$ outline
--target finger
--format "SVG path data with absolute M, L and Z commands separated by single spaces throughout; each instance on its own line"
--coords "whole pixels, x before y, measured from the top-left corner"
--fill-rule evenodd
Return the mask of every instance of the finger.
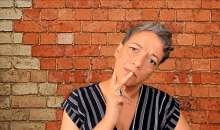
M 117 83 L 116 73 L 115 69 L 112 76 L 112 80 L 111 85 L 112 87 L 115 86 L 116 82 Z
M 123 86 L 133 74 L 133 72 L 129 72 L 128 74 L 123 77 L 120 81 L 119 80 L 116 86 L 115 84 L 115 89 L 119 89 L 123 87 Z
M 130 96 L 124 91 L 121 92 L 124 93 L 120 96 L 123 96 L 130 100 L 132 102 L 133 102 Z

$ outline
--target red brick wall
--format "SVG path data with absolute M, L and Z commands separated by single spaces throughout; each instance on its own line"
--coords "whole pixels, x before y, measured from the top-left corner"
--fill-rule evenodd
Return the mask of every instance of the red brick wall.
M 62 119 L 62 111 L 60 108 L 60 104 L 67 93 L 75 89 L 84 85 L 104 80 L 111 76 L 114 65 L 114 51 L 120 41 L 121 42 L 126 32 L 130 27 L 149 20 L 158 22 L 168 27 L 173 33 L 173 47 L 175 47 L 168 60 L 164 62 L 154 74 L 151 79 L 144 82 L 172 95 L 182 102 L 180 106 L 187 120 L 194 130 L 220 130 L 220 38 L 219 31 L 220 33 L 220 2 L 217 0 L 156 0 L 135 0 L 131 1 L 125 0 L 113 1 L 107 0 L 78 0 L 77 2 L 73 0 L 33 0 L 31 6 L 27 7 L 20 6 L 18 9 L 22 10 L 22 18 L 0 18 L 6 20 L 13 21 L 13 29 L 8 32 L 2 31 L 4 33 L 22 33 L 22 42 L 18 45 L 13 42 L 1 42 L 0 49 L 0 87 L 0 128 L 10 130 L 31 128 L 49 130 L 58 130 Z

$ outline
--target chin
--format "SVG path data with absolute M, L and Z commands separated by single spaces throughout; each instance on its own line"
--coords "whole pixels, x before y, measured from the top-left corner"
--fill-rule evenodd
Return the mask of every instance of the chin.
M 132 80 L 128 80 L 125 84 L 126 87 L 134 87 L 138 86 L 138 84 Z

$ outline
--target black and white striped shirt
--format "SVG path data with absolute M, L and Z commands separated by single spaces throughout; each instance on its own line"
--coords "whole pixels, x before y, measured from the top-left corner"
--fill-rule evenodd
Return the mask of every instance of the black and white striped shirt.
M 175 127 L 178 121 L 180 113 L 179 101 L 173 98 L 169 95 L 164 92 L 154 88 L 146 85 L 142 85 L 139 95 L 138 103 L 134 117 L 130 126 L 130 130 L 173 130 Z M 99 87 L 98 83 L 76 89 L 72 92 L 69 96 L 61 105 L 62 107 L 67 113 L 72 120 L 78 127 L 81 130 L 91 130 L 101 121 L 105 114 L 106 106 L 104 98 Z M 116 126 L 113 130 L 117 130 Z

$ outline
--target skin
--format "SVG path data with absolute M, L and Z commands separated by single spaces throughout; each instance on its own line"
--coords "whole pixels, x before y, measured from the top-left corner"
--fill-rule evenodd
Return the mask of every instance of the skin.
M 152 32 L 147 31 L 143 31 L 137 33 L 130 38 L 125 45 L 120 44 L 116 50 L 115 55 L 116 60 L 114 72 L 111 78 L 106 81 L 101 82 L 99 85 L 104 97 L 106 104 L 106 113 L 104 117 L 97 125 L 93 130 L 112 130 L 116 126 L 118 130 L 125 130 L 129 129 L 137 104 L 138 97 L 140 89 L 142 85 L 145 80 L 150 78 L 150 77 L 157 68 L 164 55 L 163 48 L 163 44 L 161 40 L 157 35 Z M 69 117 L 64 110 L 62 125 L 61 123 L 61 130 L 79 130 Z M 191 130 L 191 129 L 181 112 L 180 117 L 175 130 Z M 118 93 L 118 89 L 122 89 L 124 95 L 120 96 Z M 129 112 L 131 114 L 126 114 Z

